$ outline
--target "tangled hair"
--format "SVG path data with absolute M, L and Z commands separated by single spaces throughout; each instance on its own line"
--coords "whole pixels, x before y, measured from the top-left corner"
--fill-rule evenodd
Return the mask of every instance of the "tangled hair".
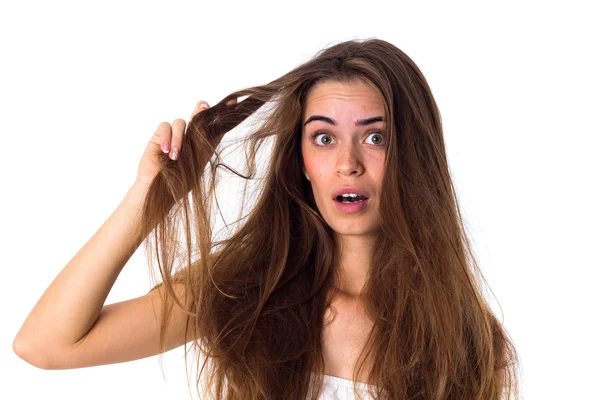
M 310 183 L 302 174 L 301 124 L 307 93 L 316 82 L 366 82 L 382 96 L 388 137 L 380 203 L 381 231 L 373 250 L 370 269 L 361 297 L 375 322 L 353 372 L 355 382 L 370 358 L 378 360 L 367 370 L 370 383 L 377 386 L 377 398 L 406 399 L 518 399 L 518 357 L 511 339 L 489 307 L 482 290 L 484 282 L 467 237 L 447 161 L 440 114 L 428 84 L 415 63 L 396 46 L 379 39 L 345 41 L 320 51 L 316 56 L 272 82 L 231 93 L 214 106 L 194 116 L 187 127 L 178 163 L 163 155 L 161 170 L 152 182 L 143 207 L 142 228 L 153 236 L 144 240 L 148 254 L 155 254 L 162 280 L 161 300 L 165 311 L 161 314 L 160 349 L 164 351 L 164 336 L 173 303 L 187 312 L 186 335 L 191 326 L 193 343 L 206 357 L 196 379 L 197 390 L 207 364 L 205 388 L 201 398 L 226 399 L 316 399 L 322 388 L 324 365 L 321 340 L 324 312 L 331 303 L 330 293 L 340 275 L 336 266 L 340 257 L 332 231 L 316 207 Z M 225 167 L 246 181 L 257 180 L 262 184 L 255 204 L 230 235 L 217 241 L 213 236 L 212 213 L 219 167 Z M 269 108 L 265 117 L 246 139 L 246 175 L 221 162 L 222 137 L 264 106 Z M 257 179 L 256 156 L 262 145 L 273 136 L 274 142 L 264 178 Z M 179 302 L 173 286 L 184 288 L 185 302 Z M 185 247 L 177 240 L 180 226 L 185 233 Z M 236 105 L 225 103 L 244 96 Z

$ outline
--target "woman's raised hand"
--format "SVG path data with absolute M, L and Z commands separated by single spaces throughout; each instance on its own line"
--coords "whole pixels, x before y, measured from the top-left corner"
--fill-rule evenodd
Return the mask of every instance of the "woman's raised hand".
M 183 138 L 186 126 L 186 122 L 182 118 L 177 118 L 170 124 L 166 122 L 160 123 L 147 145 L 140 162 L 136 179 L 136 183 L 140 183 L 146 185 L 150 184 L 160 169 L 160 163 L 159 161 L 160 153 L 169 153 L 169 158 L 176 163 L 179 157 L 179 152 L 182 146 Z M 210 107 L 207 102 L 202 100 L 197 103 L 196 107 L 190 116 L 190 120 L 198 113 Z M 225 103 L 229 105 L 237 103 L 237 99 L 233 99 Z

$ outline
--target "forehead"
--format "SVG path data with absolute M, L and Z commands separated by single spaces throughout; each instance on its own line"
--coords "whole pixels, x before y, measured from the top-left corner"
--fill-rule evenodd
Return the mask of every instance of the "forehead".
M 383 112 L 384 105 L 383 100 L 379 92 L 374 88 L 368 84 L 360 80 L 356 80 L 351 82 L 325 81 L 314 85 L 310 90 L 307 95 L 305 107 L 305 116 L 310 113 L 316 111 L 333 113 L 338 112 L 340 108 L 345 109 L 350 109 L 357 113 L 361 111 L 368 112 L 376 111 Z

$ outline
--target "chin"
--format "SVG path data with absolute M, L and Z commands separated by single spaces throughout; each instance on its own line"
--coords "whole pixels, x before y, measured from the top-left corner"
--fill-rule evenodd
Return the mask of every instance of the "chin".
M 361 221 L 348 221 L 346 222 L 337 220 L 332 223 L 328 223 L 330 227 L 333 231 L 339 235 L 352 236 L 370 236 L 376 233 L 379 229 L 378 225 L 370 221 L 369 222 Z

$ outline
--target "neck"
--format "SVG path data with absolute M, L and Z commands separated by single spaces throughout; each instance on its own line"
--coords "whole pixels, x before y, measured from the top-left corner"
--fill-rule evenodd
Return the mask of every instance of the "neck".
M 370 267 L 372 250 L 375 240 L 375 236 L 359 235 L 340 235 L 336 237 L 336 244 L 339 248 L 340 262 L 337 268 L 339 275 L 339 280 L 335 286 L 337 291 L 347 296 L 353 297 L 357 297 L 360 293 L 366 282 Z

